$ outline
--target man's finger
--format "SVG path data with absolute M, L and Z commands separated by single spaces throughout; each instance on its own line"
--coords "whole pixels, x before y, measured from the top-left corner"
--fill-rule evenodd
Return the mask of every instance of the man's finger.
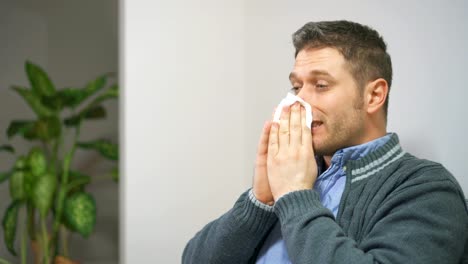
M 279 129 L 278 140 L 279 148 L 287 149 L 289 144 L 290 134 L 289 127 L 290 117 L 290 113 L 291 111 L 290 106 L 284 106 L 282 111 L 280 120 Z
M 301 124 L 301 110 L 302 106 L 297 102 L 296 103 L 292 105 L 291 109 L 290 124 L 290 141 L 289 139 L 291 149 L 294 151 L 302 144 L 301 135 L 302 131 Z
M 272 123 L 271 125 L 268 142 L 268 159 L 275 157 L 278 151 L 278 127 L 279 127 L 278 123 Z
M 312 136 L 311 129 L 308 128 L 306 120 L 306 111 L 304 107 L 301 107 L 301 117 L 302 135 L 302 145 L 307 147 L 310 146 L 312 147 Z
M 260 155 L 264 155 L 267 153 L 268 147 L 268 140 L 271 126 L 272 122 L 267 121 L 264 125 L 260 139 L 257 149 L 257 154 Z

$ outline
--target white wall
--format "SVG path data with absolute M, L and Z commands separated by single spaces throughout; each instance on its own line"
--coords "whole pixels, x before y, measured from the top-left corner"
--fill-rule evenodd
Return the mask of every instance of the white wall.
M 122 262 L 127 263 L 178 263 L 185 242 L 208 221 L 219 215 L 228 208 L 244 188 L 244 131 L 243 118 L 244 108 L 243 69 L 244 65 L 243 16 L 242 3 L 235 0 L 227 1 L 206 0 L 202 1 L 172 1 L 168 3 L 140 1 L 125 1 L 122 29 L 123 60 L 120 71 L 125 73 L 123 82 L 125 91 L 123 98 L 124 120 L 122 127 L 123 138 L 124 182 L 125 189 L 122 195 L 122 206 L 125 213 L 122 228 Z
M 263 121 L 270 117 L 272 110 L 289 88 L 288 75 L 294 62 L 291 34 L 305 23 L 314 20 L 348 19 L 370 25 L 382 33 L 388 44 L 394 67 L 394 81 L 390 97 L 389 130 L 399 133 L 404 148 L 415 155 L 441 162 L 453 173 L 468 193 L 468 181 L 463 174 L 468 168 L 466 144 L 462 135 L 467 129 L 465 122 L 468 111 L 461 103 L 468 96 L 464 83 L 465 64 L 467 60 L 468 32 L 466 31 L 468 6 L 465 1 L 452 1 L 450 6 L 440 1 L 387 2 L 363 1 L 359 3 L 343 3 L 336 1 L 273 1 L 269 0 L 243 1 L 174 1 L 170 4 L 133 0 L 124 2 L 122 29 L 124 85 L 125 89 L 123 134 L 125 162 L 125 188 L 122 198 L 125 220 L 122 226 L 123 242 L 121 250 L 123 263 L 140 263 L 146 261 L 165 263 L 179 263 L 182 250 L 187 241 L 203 226 L 231 207 L 238 195 L 250 185 L 256 145 Z

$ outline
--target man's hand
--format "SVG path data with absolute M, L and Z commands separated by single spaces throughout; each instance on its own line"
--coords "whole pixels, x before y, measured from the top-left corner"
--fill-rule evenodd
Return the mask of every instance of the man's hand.
M 257 200 L 265 204 L 273 205 L 274 201 L 273 196 L 271 192 L 268 180 L 267 171 L 267 161 L 268 141 L 271 126 L 272 122 L 266 122 L 263 128 L 262 134 L 258 145 L 257 152 L 255 167 L 255 173 L 253 181 L 253 192 Z
M 290 192 L 300 190 L 311 189 L 317 177 L 317 167 L 312 146 L 312 138 L 311 131 L 306 124 L 306 116 L 305 109 L 297 102 L 291 106 L 284 106 L 281 116 L 280 124 L 274 123 L 271 126 L 267 154 L 267 172 L 270 190 L 276 202 L 282 196 Z

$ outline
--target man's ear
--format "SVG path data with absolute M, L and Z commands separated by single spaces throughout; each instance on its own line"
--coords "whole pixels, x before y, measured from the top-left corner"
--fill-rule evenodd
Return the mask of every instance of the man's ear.
M 388 84 L 385 79 L 379 78 L 367 84 L 365 91 L 365 96 L 367 108 L 367 113 L 372 114 L 377 112 L 378 110 L 383 108 L 386 99 L 388 95 Z

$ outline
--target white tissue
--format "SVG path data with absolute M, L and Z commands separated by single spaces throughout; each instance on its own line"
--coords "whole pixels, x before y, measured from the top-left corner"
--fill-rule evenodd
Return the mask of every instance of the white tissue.
M 306 124 L 309 129 L 311 128 L 311 124 L 313 119 L 312 115 L 311 106 L 306 102 L 299 97 L 290 93 L 288 93 L 286 97 L 281 101 L 276 109 L 274 116 L 273 121 L 279 123 L 281 115 L 282 110 L 284 106 L 288 106 L 291 105 L 297 101 L 302 105 L 303 105 L 306 111 Z

